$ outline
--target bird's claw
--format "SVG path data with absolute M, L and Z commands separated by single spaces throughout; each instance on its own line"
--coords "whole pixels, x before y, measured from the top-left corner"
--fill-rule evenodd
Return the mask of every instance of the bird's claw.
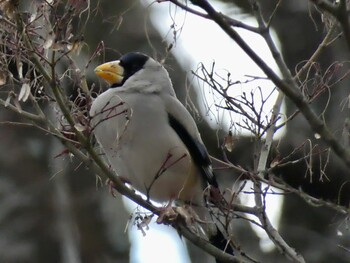
M 175 208 L 172 207 L 171 204 L 169 204 L 165 207 L 160 209 L 160 212 L 158 217 L 156 221 L 159 224 L 164 224 L 168 225 L 173 223 L 177 219 L 178 215 L 178 214 L 175 209 Z
M 198 216 L 192 208 L 192 207 L 188 205 L 184 205 L 184 206 L 174 208 L 179 215 L 185 222 L 187 226 L 190 226 L 194 224 L 195 222 L 195 221 L 199 220 Z
M 186 226 L 190 226 L 194 224 L 196 221 L 200 221 L 200 220 L 194 210 L 189 205 L 185 205 L 177 207 L 173 207 L 168 205 L 166 207 L 161 209 L 161 211 L 157 220 L 158 225 L 159 224 L 163 223 L 164 224 L 171 224 L 177 220 L 182 220 L 185 222 Z

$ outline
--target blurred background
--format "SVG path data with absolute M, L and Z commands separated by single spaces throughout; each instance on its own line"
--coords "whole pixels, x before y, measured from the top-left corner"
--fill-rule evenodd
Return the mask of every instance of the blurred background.
M 112 196 L 105 185 L 97 180 L 94 174 L 72 156 L 59 154 L 65 150 L 56 139 L 35 128 L 12 125 L 8 121 L 20 121 L 16 115 L 1 108 L 0 119 L 0 263 L 22 263 L 60 262 L 64 263 L 155 262 L 206 262 L 208 258 L 192 246 L 186 248 L 185 243 L 173 232 L 170 242 L 153 236 L 152 231 L 163 233 L 170 228 L 152 223 L 145 237 L 132 226 L 125 230 L 132 212 L 120 195 Z M 180 10 L 167 3 L 154 3 L 147 1 L 114 1 L 103 0 L 89 2 L 91 12 L 84 35 L 85 46 L 80 54 L 82 61 L 86 61 L 102 40 L 106 49 L 102 57 L 94 60 L 87 72 L 90 85 L 102 85 L 93 74 L 93 67 L 104 61 L 115 60 L 122 54 L 132 51 L 141 51 L 159 59 L 164 59 L 179 99 L 185 103 L 190 87 L 191 100 L 199 110 L 198 126 L 211 155 L 222 159 L 222 153 L 218 146 L 231 128 L 209 114 L 203 105 L 203 91 L 190 73 L 203 61 L 210 63 L 218 59 L 219 53 L 228 60 L 228 65 L 222 57 L 220 68 L 234 71 L 230 64 L 242 65 L 247 62 L 248 68 L 253 67 L 249 61 L 244 62 L 235 44 L 222 46 L 225 41 L 220 35 L 218 27 L 211 27 L 188 18 L 191 14 L 183 15 Z M 283 197 L 283 205 L 271 204 L 271 209 L 277 211 L 279 231 L 288 243 L 304 256 L 307 262 L 350 262 L 350 248 L 349 219 L 331 209 L 315 206 L 292 193 Z M 300 63 L 310 57 L 326 33 L 323 16 L 305 0 L 281 1 L 271 24 L 288 68 L 293 74 Z M 312 180 L 306 175 L 307 166 L 305 162 L 276 170 L 276 175 L 282 177 L 287 183 L 316 197 L 349 207 L 350 197 L 350 172 L 331 153 L 326 170 L 326 179 L 315 162 Z M 320 96 L 313 104 L 314 110 L 324 116 L 328 126 L 341 138 L 345 119 L 349 117 L 349 106 L 341 107 L 341 102 L 349 96 L 349 80 L 345 79 L 327 94 Z M 259 236 L 246 221 L 241 220 L 235 224 L 235 239 L 247 253 L 262 262 L 288 262 L 276 249 L 265 249 Z M 287 155 L 308 139 L 322 148 L 322 142 L 316 139 L 303 117 L 297 115 L 285 130 L 275 149 L 281 157 Z M 234 148 L 228 156 L 232 163 L 252 169 L 255 155 L 254 140 L 238 129 L 233 131 L 236 138 Z M 310 81 L 321 83 L 323 75 L 335 61 L 342 62 L 348 69 L 349 51 L 340 38 L 321 55 L 315 77 Z M 217 1 L 216 5 L 235 19 L 248 21 L 251 16 L 251 10 L 247 1 Z M 230 188 L 240 174 L 220 172 L 219 179 L 221 186 Z M 266 18 L 272 13 L 278 1 L 263 0 L 259 3 Z M 207 36 L 206 45 L 196 42 L 197 38 L 181 28 Z M 284 107 L 288 116 L 295 111 L 295 106 L 287 100 Z M 254 49 L 263 51 L 257 39 Z M 259 74 L 242 72 L 236 75 L 238 79 L 244 74 Z M 272 57 L 266 54 L 266 60 L 273 64 Z M 176 256 L 170 256 L 167 247 L 174 251 Z M 86 5 L 85 1 L 75 1 Z M 24 9 L 29 7 L 22 3 Z

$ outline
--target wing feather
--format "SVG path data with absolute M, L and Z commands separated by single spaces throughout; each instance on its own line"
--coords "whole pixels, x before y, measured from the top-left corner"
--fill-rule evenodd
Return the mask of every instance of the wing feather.
M 166 108 L 168 115 L 169 123 L 176 133 L 180 138 L 187 148 L 194 162 L 198 168 L 204 180 L 214 187 L 218 187 L 218 182 L 217 184 L 216 178 L 212 170 L 211 162 L 206 148 L 202 142 L 196 125 L 192 117 L 185 107 L 173 96 L 166 96 L 165 102 Z

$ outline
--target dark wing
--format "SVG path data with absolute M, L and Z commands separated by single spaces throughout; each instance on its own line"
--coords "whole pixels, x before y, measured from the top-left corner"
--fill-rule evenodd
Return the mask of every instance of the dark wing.
M 212 170 L 211 163 L 207 150 L 202 142 L 195 123 L 192 117 L 183 105 L 173 96 L 167 96 L 163 97 L 166 103 L 166 108 L 170 125 L 185 145 L 187 148 L 194 162 L 198 168 L 205 182 L 219 190 L 215 175 Z M 230 254 L 234 254 L 233 248 L 229 245 L 227 245 L 227 239 L 216 225 L 217 230 L 215 234 L 209 237 L 210 242 L 215 246 L 223 251 Z M 223 263 L 219 260 L 216 260 L 217 263 Z
M 211 163 L 208 153 L 204 145 L 200 142 L 191 136 L 182 124 L 172 115 L 168 112 L 169 124 L 174 130 L 180 138 L 187 148 L 194 162 L 198 168 L 204 180 L 214 187 L 218 188 L 218 184 L 212 170 Z
M 168 114 L 169 121 L 170 125 L 175 131 L 181 139 L 187 148 L 193 160 L 199 169 L 201 174 L 208 183 L 218 189 L 218 184 L 214 175 L 212 171 L 210 158 L 204 145 L 193 138 L 184 127 L 181 123 L 170 114 Z M 209 238 L 211 243 L 218 248 L 227 253 L 233 255 L 233 250 L 231 246 L 227 244 L 227 240 L 222 233 L 218 227 L 217 229 L 217 233 Z M 216 263 L 222 263 L 222 261 L 216 259 Z

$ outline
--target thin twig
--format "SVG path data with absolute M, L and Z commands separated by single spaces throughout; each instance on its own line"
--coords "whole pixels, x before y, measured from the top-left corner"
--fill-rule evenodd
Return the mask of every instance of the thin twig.
M 244 51 L 260 68 L 283 93 L 298 107 L 308 122 L 314 132 L 320 135 L 320 136 L 332 149 L 337 156 L 350 168 L 350 152 L 342 146 L 325 124 L 323 119 L 318 118 L 318 117 L 302 94 L 294 80 L 286 81 L 278 77 L 278 76 L 265 62 L 261 57 L 257 55 L 254 51 L 242 38 L 222 17 L 220 13 L 213 8 L 208 1 L 202 0 L 192 0 L 191 2 L 205 10 L 227 35 L 231 37 Z

